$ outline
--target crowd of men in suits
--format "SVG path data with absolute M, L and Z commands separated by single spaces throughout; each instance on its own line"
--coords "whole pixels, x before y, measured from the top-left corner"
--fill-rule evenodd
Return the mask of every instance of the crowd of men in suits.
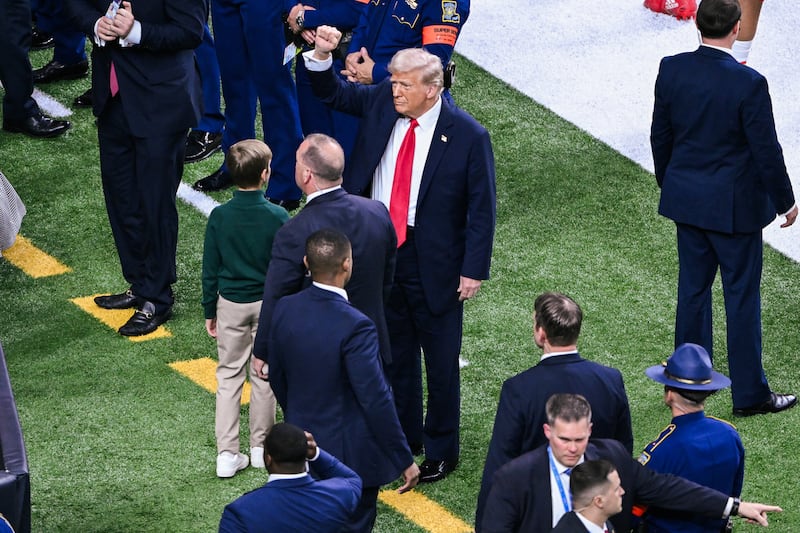
M 469 2 L 379 2 L 361 10 L 358 23 L 349 9 L 324 18 L 325 5 L 289 6 L 287 24 L 306 50 L 296 62 L 326 120 L 301 128 L 290 74 L 281 57 L 284 46 L 280 9 L 247 12 L 240 3 L 215 0 L 212 5 L 226 110 L 222 149 L 227 152 L 242 139 L 254 137 L 256 100 L 261 103 L 265 138 L 275 151 L 267 195 L 274 204 L 295 209 L 305 193 L 305 207 L 275 231 L 253 347 L 253 379 L 268 380 L 289 424 L 272 427 L 260 459 L 270 471 L 270 484 L 226 508 L 220 528 L 234 530 L 259 521 L 269 531 L 269 518 L 252 514 L 262 501 L 299 500 L 333 489 L 341 498 L 330 510 L 331 530 L 370 531 L 374 525 L 378 487 L 402 476 L 401 493 L 421 482 L 439 482 L 455 469 L 459 461 L 460 399 L 459 359 L 464 307 L 489 276 L 496 213 L 494 160 L 488 132 L 448 98 L 444 72 L 460 27 L 468 16 Z M 703 43 L 697 51 L 663 59 L 658 78 L 651 140 L 661 200 L 658 212 L 676 222 L 680 268 L 674 353 L 664 368 L 648 369 L 648 376 L 665 386 L 665 401 L 674 416 L 671 426 L 634 461 L 630 411 L 620 372 L 582 358 L 576 348 L 583 316 L 579 305 L 563 294 L 545 293 L 534 302 L 534 341 L 545 352 L 539 364 L 503 384 L 474 520 L 478 531 L 575 531 L 594 527 L 627 531 L 639 520 L 653 531 L 718 531 L 735 515 L 767 525 L 766 513 L 780 508 L 738 500 L 743 481 L 743 450 L 735 430 L 702 414 L 706 397 L 731 383 L 735 416 L 779 412 L 795 405 L 796 397 L 771 391 L 761 366 L 760 281 L 763 226 L 781 214 L 791 226 L 798 212 L 777 139 L 765 79 L 737 62 L 728 52 L 738 33 L 741 10 L 736 0 L 703 0 L 696 16 Z M 182 174 L 188 130 L 199 123 L 202 94 L 194 53 L 207 33 L 208 4 L 191 0 L 126 1 L 68 0 L 69 19 L 92 40 L 92 101 L 97 119 L 103 191 L 127 291 L 95 298 L 99 307 L 136 310 L 119 333 L 134 336 L 149 333 L 171 317 L 177 240 L 175 193 Z M 10 85 L 4 103 L 4 129 L 42 136 L 62 133 L 68 126 L 43 116 L 30 99 L 30 83 L 18 90 Z M 712 370 L 711 283 L 721 269 L 726 300 L 730 381 Z M 694 457 L 709 455 L 726 475 L 710 480 L 692 476 L 700 466 Z M 27 14 L 16 0 L 4 3 L 0 34 Z M 229 186 L 228 161 L 196 188 L 207 191 Z M 274 23 L 258 43 L 246 38 L 260 19 Z M 304 473 L 305 459 L 315 463 L 321 477 L 345 482 L 315 482 Z M 700 431 L 717 447 L 712 454 L 692 447 Z M 342 56 L 342 37 L 350 37 L 356 48 Z M 350 14 L 341 29 L 327 24 L 345 12 Z M 427 372 L 427 395 L 423 395 L 422 358 Z M 8 74 L 11 55 L 2 62 L 4 84 Z M 672 461 L 679 454 L 690 457 L 689 466 Z M 356 118 L 357 129 L 341 126 Z M 413 456 L 426 456 L 418 468 Z

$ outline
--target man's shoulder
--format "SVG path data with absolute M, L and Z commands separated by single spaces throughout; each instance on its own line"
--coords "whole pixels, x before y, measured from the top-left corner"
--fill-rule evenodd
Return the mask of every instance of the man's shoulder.
M 497 470 L 495 474 L 495 478 L 512 478 L 526 475 L 539 466 L 546 462 L 547 454 L 547 445 L 545 444 L 523 454 L 509 461 Z
M 469 113 L 455 104 L 443 99 L 442 104 L 442 112 L 445 117 L 457 124 L 459 128 L 466 128 L 467 132 L 478 135 L 488 134 L 488 130 Z

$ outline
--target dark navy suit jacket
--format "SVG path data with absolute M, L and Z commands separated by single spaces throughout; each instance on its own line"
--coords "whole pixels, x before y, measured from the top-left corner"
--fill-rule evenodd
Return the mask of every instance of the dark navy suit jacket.
M 756 71 L 738 63 L 729 53 L 702 45 L 696 51 L 663 58 L 656 83 L 651 139 L 657 181 L 662 190 L 658 212 L 676 222 L 724 233 L 758 232 L 779 214 L 787 212 L 795 202 L 775 128 L 767 80 Z
M 721 517 L 728 501 L 728 495 L 675 476 L 657 473 L 639 464 L 619 442 L 609 439 L 597 439 L 590 441 L 585 453 L 585 460 L 605 459 L 614 464 L 621 479 L 621 484 L 625 491 L 622 512 L 614 516 L 610 520 L 617 531 L 630 531 L 632 503 L 656 504 L 663 508 L 689 511 L 699 515 Z M 481 531 L 485 533 L 504 532 L 545 533 L 552 530 L 552 506 L 550 484 L 550 469 L 546 445 L 528 452 L 506 464 L 495 473 L 493 485 L 485 509 Z
M 436 126 L 422 177 L 417 204 L 415 224 L 415 243 L 422 285 L 429 309 L 435 314 L 440 314 L 458 305 L 459 275 L 478 280 L 488 279 L 495 222 L 495 174 L 493 153 L 488 132 L 464 111 L 443 99 L 440 117 Z M 361 117 L 360 130 L 349 166 L 345 171 L 344 188 L 357 195 L 370 196 L 374 173 L 384 153 L 398 114 L 394 108 L 390 80 L 386 79 L 377 85 L 364 85 L 349 83 L 337 77 L 331 68 L 323 72 L 309 72 L 315 93 L 335 109 Z
M 317 481 L 308 474 L 301 478 L 275 480 L 242 496 L 225 507 L 219 526 L 219 533 L 283 533 L 287 532 L 308 533 L 336 533 L 346 525 L 360 498 L 362 482 L 356 473 L 320 448 L 319 457 L 309 464 L 313 473 L 321 479 Z
M 551 533 L 583 533 L 588 531 L 575 512 L 571 511 L 563 516 L 562 517 L 554 528 L 553 528 Z M 614 527 L 608 522 L 606 522 L 606 527 L 610 533 L 614 533 Z
M 546 421 L 545 405 L 550 396 L 557 393 L 571 393 L 584 395 L 592 407 L 592 437 L 616 439 L 623 444 L 630 454 L 634 448 L 629 405 L 621 373 L 617 370 L 582 358 L 578 353 L 547 357 L 533 367 L 505 381 L 501 391 L 492 437 L 489 446 L 478 501 L 476 516 L 476 527 L 480 528 L 483 508 L 491 488 L 491 481 L 496 470 L 511 460 L 546 443 L 543 426 Z
M 307 204 L 299 213 L 280 228 L 274 239 L 271 259 L 266 278 L 258 331 L 254 347 L 254 354 L 263 360 L 267 359 L 269 330 L 274 308 L 279 298 L 299 291 L 311 283 L 303 262 L 306 240 L 313 233 L 321 229 L 335 229 L 347 235 L 353 248 L 353 275 L 346 288 L 351 304 L 374 321 L 378 331 L 382 359 L 387 365 L 391 360 L 389 337 L 384 310 L 384 300 L 388 299 L 394 273 L 396 246 L 396 235 L 387 210 L 382 203 L 348 194 L 343 190 L 336 190 L 317 197 Z
M 132 133 L 138 137 L 151 137 L 160 133 L 174 133 L 195 126 L 201 114 L 202 103 L 201 88 L 193 52 L 202 41 L 208 6 L 201 0 L 147 0 L 132 3 L 132 11 L 136 20 L 141 21 L 141 44 L 122 49 L 117 43 L 108 43 L 102 47 L 94 45 L 92 53 L 93 112 L 99 117 L 110 98 L 110 68 L 113 61 L 120 89 L 120 96 L 124 101 L 123 111 Z M 94 26 L 97 20 L 106 13 L 109 4 L 108 0 L 68 0 L 67 6 L 76 27 L 94 39 Z
M 376 487 L 395 480 L 414 461 L 399 423 L 392 397 L 379 360 L 378 338 L 373 322 L 339 295 L 312 285 L 299 293 L 282 298 L 275 308 L 270 330 L 268 365 L 270 383 L 287 421 L 311 432 L 319 444 L 359 474 L 365 487 Z

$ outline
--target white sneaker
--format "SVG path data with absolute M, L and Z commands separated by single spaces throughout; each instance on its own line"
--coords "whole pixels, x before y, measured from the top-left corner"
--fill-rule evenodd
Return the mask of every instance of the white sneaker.
M 250 463 L 252 467 L 262 469 L 266 468 L 264 457 L 264 447 L 251 447 L 250 452 Z
M 238 453 L 235 454 L 228 451 L 223 451 L 217 456 L 216 465 L 216 473 L 219 478 L 229 478 L 234 476 L 238 471 L 247 467 L 249 463 L 248 456 Z

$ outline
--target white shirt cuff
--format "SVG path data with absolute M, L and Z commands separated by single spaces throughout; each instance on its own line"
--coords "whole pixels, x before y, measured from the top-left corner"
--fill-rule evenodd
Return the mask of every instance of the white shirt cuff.
M 332 67 L 333 62 L 332 55 L 329 55 L 328 59 L 324 60 L 320 60 L 314 57 L 314 50 L 309 50 L 309 51 L 302 53 L 307 70 L 315 72 L 321 72 L 327 70 Z

